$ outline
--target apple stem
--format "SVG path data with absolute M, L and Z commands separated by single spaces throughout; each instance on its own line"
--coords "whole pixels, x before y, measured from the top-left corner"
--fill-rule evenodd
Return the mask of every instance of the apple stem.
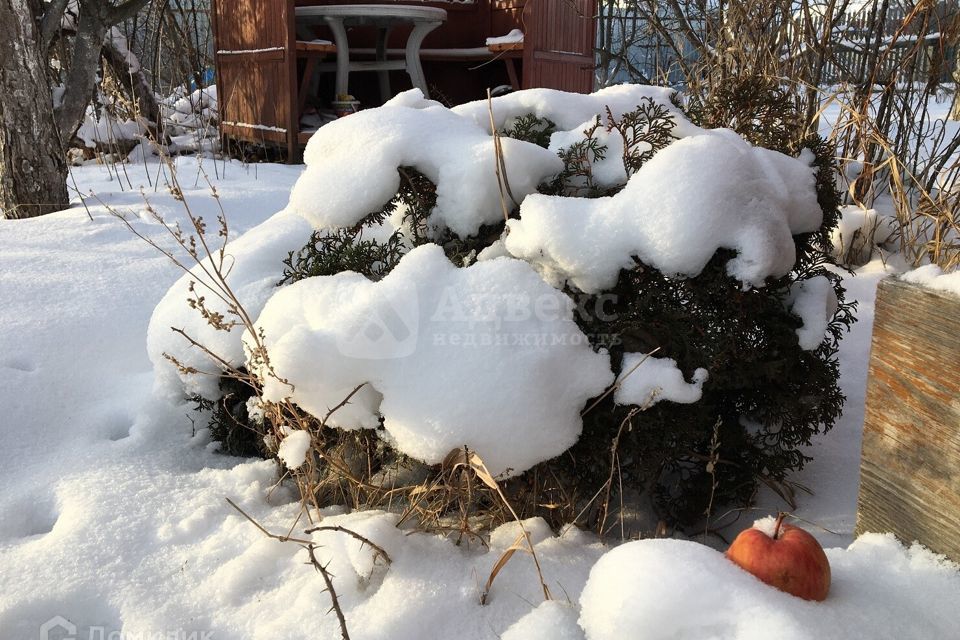
M 783 521 L 788 514 L 785 512 L 779 512 L 775 523 L 773 539 L 778 539 Z

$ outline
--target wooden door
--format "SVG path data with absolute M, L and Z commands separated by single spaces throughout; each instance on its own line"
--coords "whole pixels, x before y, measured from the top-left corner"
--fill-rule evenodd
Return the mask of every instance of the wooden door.
M 299 116 L 296 111 L 296 59 L 293 12 L 293 0 L 216 0 L 211 4 L 215 39 L 215 61 L 222 135 L 227 138 L 256 142 L 269 142 L 287 147 L 290 162 L 296 160 Z
M 525 37 L 523 63 L 523 88 L 544 87 L 582 93 L 593 92 L 594 80 L 595 0 L 526 0 L 523 13 Z

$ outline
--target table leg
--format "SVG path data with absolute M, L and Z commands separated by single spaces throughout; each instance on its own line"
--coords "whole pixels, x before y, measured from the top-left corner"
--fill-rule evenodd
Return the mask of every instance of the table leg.
M 386 61 L 386 51 L 388 38 L 390 27 L 381 27 L 378 31 L 378 36 L 376 46 L 376 60 L 380 62 Z M 382 101 L 386 102 L 392 97 L 390 88 L 389 71 L 381 69 L 378 73 L 380 91 Z
M 304 112 L 307 97 L 310 92 L 316 64 L 316 56 L 308 53 L 305 64 L 304 74 L 299 88 L 298 101 L 298 117 L 302 117 Z
M 442 23 L 438 21 L 433 21 L 429 22 L 417 22 L 408 39 L 405 50 L 406 62 L 406 70 L 411 79 L 413 86 L 421 89 L 425 97 L 429 97 L 428 90 L 421 64 L 419 55 L 420 47 L 426 35 Z
M 521 90 L 520 82 L 515 63 L 513 58 L 504 58 L 509 80 L 513 90 Z
M 335 100 L 341 100 L 341 96 L 345 96 L 349 94 L 348 90 L 349 68 L 350 62 L 348 41 L 345 27 L 342 18 L 331 16 L 325 16 L 324 19 L 331 30 L 334 38 L 334 42 L 336 46 L 336 77 Z

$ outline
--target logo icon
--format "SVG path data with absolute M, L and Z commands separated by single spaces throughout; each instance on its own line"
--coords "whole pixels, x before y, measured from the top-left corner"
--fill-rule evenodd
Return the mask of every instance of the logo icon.
M 416 283 L 411 278 L 401 282 L 394 276 L 390 287 L 379 286 L 375 287 L 369 303 L 356 311 L 348 330 L 338 336 L 336 345 L 342 356 L 366 360 L 381 360 L 407 357 L 413 354 L 416 348 L 419 328 L 419 307 Z
M 77 631 L 77 626 L 62 616 L 57 615 L 43 623 L 39 629 L 39 634 L 40 640 L 75 640 Z

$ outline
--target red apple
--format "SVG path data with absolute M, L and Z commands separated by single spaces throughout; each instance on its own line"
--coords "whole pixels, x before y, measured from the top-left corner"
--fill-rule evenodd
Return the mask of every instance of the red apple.
M 831 573 L 828 560 L 821 546 L 813 536 L 803 529 L 782 522 L 786 514 L 779 513 L 771 534 L 756 526 L 740 533 L 725 553 L 727 558 L 765 583 L 787 593 L 807 600 L 822 601 L 827 597 L 831 580 Z

